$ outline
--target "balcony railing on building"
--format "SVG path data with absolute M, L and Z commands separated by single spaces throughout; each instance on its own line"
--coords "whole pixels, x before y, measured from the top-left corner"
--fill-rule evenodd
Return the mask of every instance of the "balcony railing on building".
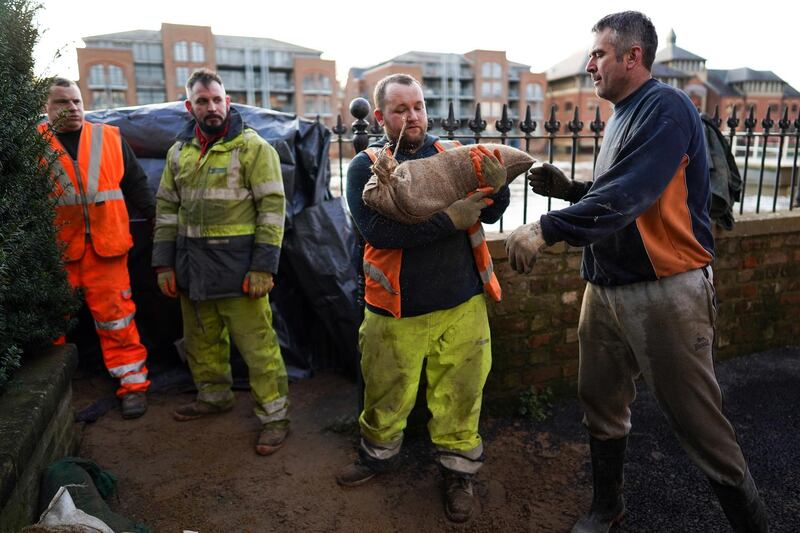
M 515 121 L 507 103 L 503 105 L 501 117 L 489 124 L 483 117 L 480 104 L 476 104 L 473 117 L 466 119 L 456 118 L 451 101 L 447 117 L 429 117 L 429 131 L 443 138 L 469 143 L 483 142 L 508 144 L 531 153 L 534 157 L 557 165 L 572 179 L 591 181 L 606 124 L 601 120 L 599 107 L 595 109 L 594 119 L 587 124 L 580 120 L 580 109 L 576 106 L 571 120 L 562 125 L 556 118 L 556 108 L 552 105 L 548 120 L 540 122 L 532 118 L 531 106 L 527 104 L 524 119 Z M 773 120 L 771 107 L 762 120 L 757 120 L 752 106 L 746 119 L 740 120 L 735 111 L 723 122 L 716 107 L 712 120 L 723 132 L 732 148 L 742 179 L 741 200 L 734 205 L 734 212 L 741 214 L 769 211 L 792 210 L 797 206 L 800 176 L 798 161 L 800 149 L 800 114 L 790 119 L 788 109 L 784 107 L 779 120 Z M 365 148 L 370 141 L 382 137 L 383 131 L 370 117 L 370 105 L 361 97 L 350 104 L 350 112 L 356 119 L 351 128 L 345 127 L 340 114 L 333 129 L 334 157 L 333 166 L 334 178 L 332 186 L 340 192 L 345 188 L 346 166 L 353 154 Z M 568 205 L 565 201 L 540 197 L 531 192 L 524 177 L 519 177 L 511 184 L 512 202 L 501 221 L 489 228 L 500 232 L 531 221 L 546 211 Z

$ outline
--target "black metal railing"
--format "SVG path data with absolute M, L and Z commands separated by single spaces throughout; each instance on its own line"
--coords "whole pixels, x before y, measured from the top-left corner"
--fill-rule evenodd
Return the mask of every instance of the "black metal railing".
M 771 108 L 767 109 L 766 116 L 760 123 L 763 131 L 755 131 L 758 122 L 752 105 L 741 129 L 736 107 L 726 122 L 727 132 L 723 131 L 731 146 L 742 178 L 742 189 L 737 212 L 761 212 L 762 197 L 767 187 L 772 187 L 772 212 L 785 209 L 791 210 L 798 206 L 798 152 L 800 148 L 800 111 L 794 120 L 789 119 L 789 109 L 784 107 L 776 131 Z M 532 117 L 530 105 L 526 107 L 525 118 L 519 121 L 510 119 L 507 104 L 503 105 L 501 118 L 495 121 L 491 128 L 482 116 L 480 103 L 476 104 L 474 116 L 467 118 L 457 118 L 451 101 L 448 116 L 444 118 L 429 118 L 429 131 L 444 139 L 457 140 L 467 143 L 487 141 L 514 145 L 534 155 L 546 153 L 547 160 L 554 164 L 557 149 L 561 148 L 569 157 L 569 177 L 575 180 L 578 158 L 586 158 L 591 153 L 591 176 L 586 172 L 580 179 L 591 179 L 594 172 L 605 123 L 601 120 L 600 109 L 596 107 L 594 118 L 588 125 L 581 121 L 579 107 L 574 107 L 572 119 L 562 127 L 556 116 L 556 105 L 551 106 L 548 119 L 541 123 L 544 134 L 536 134 L 540 124 Z M 338 152 L 339 189 L 344 191 L 345 159 L 345 145 L 352 145 L 355 154 L 367 147 L 370 140 L 383 136 L 382 128 L 371 118 L 369 103 L 363 98 L 355 98 L 350 105 L 350 113 L 356 119 L 352 124 L 350 137 L 346 136 L 348 130 L 339 114 L 336 125 L 332 129 Z M 527 223 L 529 210 L 529 192 L 524 180 L 517 179 L 512 186 L 519 182 L 512 194 L 512 206 L 521 201 L 521 224 Z M 752 184 L 754 172 L 750 160 L 759 157 L 757 185 Z M 712 120 L 719 129 L 723 122 L 716 106 Z M 509 211 L 499 222 L 499 231 L 503 232 L 504 221 Z M 552 198 L 547 198 L 546 210 L 552 209 Z

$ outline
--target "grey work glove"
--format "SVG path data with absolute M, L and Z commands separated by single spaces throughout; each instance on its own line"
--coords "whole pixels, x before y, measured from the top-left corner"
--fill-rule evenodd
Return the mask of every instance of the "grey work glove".
M 555 166 L 549 163 L 544 163 L 540 165 L 536 164 L 531 168 L 528 178 L 531 188 L 536 193 L 543 196 L 548 196 L 569 201 L 573 203 L 579 201 L 585 187 L 583 183 L 571 180 L 559 169 Z
M 493 203 L 493 199 L 484 197 L 492 192 L 492 187 L 480 188 L 466 198 L 455 201 L 449 207 L 444 210 L 445 214 L 450 218 L 454 226 L 459 230 L 465 230 L 472 226 L 479 219 L 482 209 Z
M 511 233 L 505 242 L 505 248 L 512 269 L 519 273 L 529 273 L 532 269 L 537 259 L 539 254 L 547 245 L 542 235 L 540 222 L 528 224 L 519 227 Z

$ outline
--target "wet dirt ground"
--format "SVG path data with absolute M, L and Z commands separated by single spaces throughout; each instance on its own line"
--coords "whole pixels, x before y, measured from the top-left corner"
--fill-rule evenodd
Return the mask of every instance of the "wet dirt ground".
M 117 494 L 108 502 L 117 513 L 147 524 L 153 532 L 351 532 L 436 531 L 495 532 L 565 532 L 589 503 L 591 495 L 587 440 L 580 425 L 580 408 L 573 398 L 558 400 L 548 421 L 539 424 L 522 418 L 484 417 L 481 429 L 486 449 L 486 461 L 476 483 L 477 516 L 466 525 L 453 525 L 444 518 L 439 474 L 435 468 L 422 417 L 417 416 L 408 429 L 400 470 L 377 478 L 359 488 L 341 489 L 334 481 L 336 471 L 354 458 L 356 435 L 357 385 L 334 374 L 322 374 L 291 384 L 292 431 L 285 447 L 269 458 L 255 455 L 254 446 L 258 428 L 247 392 L 238 392 L 235 410 L 222 415 L 181 423 L 172 420 L 171 410 L 194 397 L 174 389 L 151 393 L 149 411 L 140 420 L 126 421 L 114 409 L 92 424 L 80 423 L 80 454 L 95 461 L 118 476 Z M 800 400 L 800 349 L 782 349 L 742 358 L 718 365 L 718 376 L 725 394 L 725 405 L 770 512 L 772 532 L 800 531 L 800 416 L 796 413 Z M 722 532 L 730 530 L 701 473 L 693 467 L 676 442 L 650 394 L 642 387 L 634 407 L 633 428 L 626 467 L 626 496 L 629 513 L 622 531 L 663 532 Z M 113 382 L 99 372 L 81 372 L 74 381 L 76 412 L 113 393 Z

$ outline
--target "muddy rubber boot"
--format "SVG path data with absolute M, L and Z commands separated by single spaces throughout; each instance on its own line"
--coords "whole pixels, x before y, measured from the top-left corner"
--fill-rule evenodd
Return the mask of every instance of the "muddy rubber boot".
M 378 472 L 372 468 L 359 457 L 352 463 L 345 466 L 337 473 L 336 480 L 338 485 L 345 487 L 354 487 L 359 486 L 367 482 L 377 475 Z
M 711 480 L 709 482 L 720 503 L 723 510 L 733 529 L 737 533 L 765 533 L 769 531 L 768 526 L 766 509 L 761 499 L 757 488 L 748 468 L 745 473 L 745 477 L 741 484 L 737 486 L 724 485 Z
M 388 459 L 380 460 L 374 458 L 370 456 L 361 448 L 359 448 L 357 459 L 352 463 L 345 466 L 337 473 L 336 478 L 337 484 L 343 487 L 355 487 L 363 484 L 367 482 L 377 475 L 382 474 L 396 470 L 399 464 L 400 455 L 396 454 Z
M 147 411 L 147 403 L 146 394 L 143 392 L 131 392 L 122 396 L 121 401 L 121 414 L 124 419 L 132 419 L 140 417 Z
M 289 424 L 282 422 L 263 426 L 256 443 L 255 449 L 257 454 L 264 456 L 272 455 L 282 447 L 289 432 Z
M 610 531 L 612 527 L 621 523 L 624 517 L 625 507 L 623 496 L 623 468 L 627 441 L 627 437 L 603 441 L 590 437 L 590 445 L 593 481 L 593 499 L 589 512 L 578 520 L 571 530 L 572 533 L 604 533 Z
M 219 406 L 200 401 L 192 401 L 194 402 L 180 406 L 173 411 L 173 418 L 177 421 L 188 421 L 200 418 L 204 416 L 222 413 L 229 411 L 233 408 L 233 403 L 226 406 Z
M 445 512 L 448 519 L 455 523 L 463 523 L 468 521 L 473 516 L 475 500 L 474 502 L 472 475 L 459 473 L 442 468 L 444 484 L 444 498 Z

